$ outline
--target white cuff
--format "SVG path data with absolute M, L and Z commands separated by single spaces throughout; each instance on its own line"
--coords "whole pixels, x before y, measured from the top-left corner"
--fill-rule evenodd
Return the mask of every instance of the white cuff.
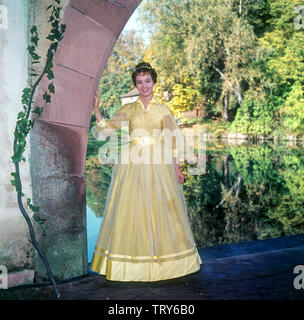
M 104 128 L 105 127 L 107 122 L 105 122 L 107 121 L 103 119 L 99 121 L 96 121 L 97 125 L 102 128 Z

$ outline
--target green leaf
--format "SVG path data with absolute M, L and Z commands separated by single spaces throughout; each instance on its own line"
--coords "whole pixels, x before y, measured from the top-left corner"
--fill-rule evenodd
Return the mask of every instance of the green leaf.
M 30 88 L 24 88 L 23 91 L 25 93 L 30 93 L 32 89 Z
M 18 118 L 17 116 L 18 119 L 24 117 L 25 115 L 25 113 L 21 111 L 21 112 L 18 113 Z
M 54 75 L 52 71 L 53 70 L 48 69 L 47 72 L 47 76 L 49 80 L 50 80 L 54 79 Z
M 51 15 L 48 21 L 49 22 L 51 22 L 55 20 L 55 17 L 52 15 Z
M 15 153 L 11 158 L 15 164 L 16 163 L 21 162 L 21 161 L 26 159 L 18 152 L 19 153 Z
M 57 50 L 58 42 L 53 42 L 50 47 L 52 49 L 50 50 L 56 51 Z M 54 55 L 52 51 L 50 54 L 50 58 L 52 58 L 53 54 Z
M 37 212 L 39 211 L 39 206 L 35 206 L 31 204 L 31 199 L 29 198 L 27 198 L 27 203 L 29 207 L 30 207 L 32 211 Z
M 29 120 L 31 128 L 33 128 L 35 120 L 36 119 L 30 119 L 30 122 Z
M 48 103 L 51 102 L 51 97 L 46 91 L 43 95 L 43 99 Z
M 48 88 L 51 93 L 55 93 L 55 88 L 53 84 L 54 83 L 50 83 L 48 87 Z
M 35 24 L 33 27 L 32 25 L 32 28 L 30 30 L 31 33 L 36 33 L 37 32 L 37 28 Z
M 34 213 L 33 218 L 38 224 L 39 224 L 45 234 L 47 232 L 47 228 L 45 224 L 45 221 L 46 219 L 40 217 L 39 215 L 35 214 Z
M 38 107 L 38 106 L 33 110 L 30 112 L 37 113 L 39 116 L 43 110 L 43 108 L 42 107 Z
M 11 175 L 15 178 L 12 180 L 10 180 L 11 184 L 17 188 L 18 186 L 17 178 L 15 177 L 17 177 L 17 173 L 16 172 L 12 172 Z
M 47 67 L 47 71 L 51 70 L 51 69 L 53 66 L 52 60 L 53 58 L 53 54 L 49 54 L 51 55 L 48 55 L 48 59 L 49 57 L 47 64 L 46 63 Z
M 33 52 L 32 57 L 35 61 L 37 61 L 42 57 L 38 55 L 39 54 L 34 53 Z
M 33 42 L 37 47 L 39 39 L 38 35 L 37 34 L 36 36 L 32 37 L 31 38 L 31 42 Z
M 54 31 L 58 29 L 59 25 L 59 24 L 58 20 L 56 20 L 50 25 L 53 27 Z

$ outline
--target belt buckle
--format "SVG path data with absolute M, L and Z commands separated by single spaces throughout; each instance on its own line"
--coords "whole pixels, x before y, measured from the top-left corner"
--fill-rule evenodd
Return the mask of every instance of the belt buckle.
M 142 143 L 145 144 L 149 144 L 149 137 L 145 136 L 143 136 L 142 139 Z

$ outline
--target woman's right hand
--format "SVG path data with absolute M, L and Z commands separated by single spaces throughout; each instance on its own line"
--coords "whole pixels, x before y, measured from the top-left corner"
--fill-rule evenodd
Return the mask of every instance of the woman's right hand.
M 100 99 L 99 91 L 97 87 L 95 94 L 94 101 L 94 111 L 99 111 Z
M 101 121 L 103 118 L 99 110 L 100 102 L 100 100 L 99 91 L 97 87 L 95 94 L 94 101 L 94 110 L 95 116 L 97 121 Z

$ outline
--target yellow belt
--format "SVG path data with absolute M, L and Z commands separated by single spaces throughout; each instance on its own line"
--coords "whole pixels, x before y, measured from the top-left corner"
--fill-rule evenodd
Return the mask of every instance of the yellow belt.
M 136 143 L 143 144 L 152 144 L 156 143 L 156 139 L 152 137 L 146 136 L 142 136 L 144 137 L 135 137 L 131 138 L 130 143 L 131 143 L 138 144 Z

